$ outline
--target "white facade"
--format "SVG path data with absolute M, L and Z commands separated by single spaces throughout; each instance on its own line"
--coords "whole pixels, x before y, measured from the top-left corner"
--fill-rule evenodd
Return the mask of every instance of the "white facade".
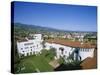
M 41 53 L 42 48 L 43 50 L 42 41 L 43 41 L 41 36 L 43 35 L 40 34 L 35 34 L 34 37 L 34 39 L 29 40 L 21 42 L 17 42 L 17 47 L 19 55 L 19 56 L 23 55 L 26 56 L 35 54 L 40 53 Z
M 34 34 L 34 36 L 33 36 L 35 40 L 37 40 L 41 41 L 42 39 L 42 34 Z
M 94 58 L 94 48 L 81 48 L 79 51 L 79 55 L 81 56 L 81 60 L 83 60 L 87 58 L 88 57 L 92 58 L 93 56 Z
M 56 50 L 58 60 L 59 59 L 61 55 L 63 57 L 64 56 L 68 57 L 70 53 L 71 54 L 72 53 L 74 49 L 70 47 L 58 44 L 52 43 L 53 44 L 49 43 L 45 43 L 46 48 L 45 49 L 55 48 Z M 64 49 L 62 54 L 62 51 L 59 49 L 62 48 Z
M 71 47 L 58 44 L 52 43 L 45 43 L 45 47 L 46 45 L 45 49 L 49 49 L 53 47 L 54 48 L 56 49 L 56 54 L 57 52 L 56 57 L 57 58 L 59 59 L 61 57 L 65 57 L 66 59 L 71 55 L 73 55 L 73 59 L 76 60 L 76 56 L 78 55 L 78 59 L 78 60 L 82 61 L 88 57 L 91 57 L 91 59 L 94 55 L 94 48 L 79 48 L 78 50 L 78 54 L 76 53 L 75 54 L 76 48 Z M 62 47 L 63 51 L 63 52 L 60 50 Z
M 45 49 L 50 50 L 50 48 L 55 48 L 56 50 L 56 57 L 54 58 L 60 59 L 58 58 L 63 57 L 67 59 L 68 58 L 71 56 L 72 56 L 73 60 L 78 60 L 82 61 L 88 57 L 91 57 L 91 59 L 94 55 L 94 48 L 77 48 L 79 49 L 72 47 L 63 45 L 54 43 L 50 43 L 46 42 L 45 45 Z M 43 43 L 42 45 L 43 40 L 42 39 L 42 35 L 40 34 L 35 34 L 33 35 L 35 36 L 31 35 L 35 38 L 30 40 L 27 39 L 27 41 L 19 42 L 17 42 L 17 47 L 19 55 L 19 56 L 23 55 L 26 56 L 36 54 L 41 53 L 41 51 L 43 48 Z

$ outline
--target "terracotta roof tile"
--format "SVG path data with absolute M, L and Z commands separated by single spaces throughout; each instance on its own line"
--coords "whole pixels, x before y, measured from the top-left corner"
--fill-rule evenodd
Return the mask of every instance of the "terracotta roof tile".
M 95 48 L 97 46 L 90 44 L 92 43 L 85 43 L 81 44 L 81 42 L 77 41 L 72 41 L 60 39 L 48 39 L 50 40 L 46 40 L 46 42 L 59 44 L 67 46 L 75 47 L 86 48 Z

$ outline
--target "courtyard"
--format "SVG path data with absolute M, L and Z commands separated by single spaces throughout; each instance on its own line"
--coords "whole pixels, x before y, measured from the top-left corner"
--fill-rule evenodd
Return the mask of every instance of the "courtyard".
M 49 71 L 49 72 L 54 70 L 55 68 L 59 66 L 59 64 L 57 60 L 54 59 L 54 52 L 51 51 L 53 50 L 42 50 L 42 53 L 37 55 L 33 55 L 22 58 L 21 58 L 19 63 L 14 65 L 16 72 L 17 73 L 28 73 L 32 72 L 30 73 L 37 72 L 45 72 Z M 54 65 L 58 65 L 58 66 L 54 66 Z

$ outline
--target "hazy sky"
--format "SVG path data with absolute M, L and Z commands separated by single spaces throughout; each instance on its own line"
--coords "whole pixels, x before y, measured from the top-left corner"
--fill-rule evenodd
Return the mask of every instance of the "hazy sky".
M 97 31 L 97 8 L 94 6 L 83 6 L 69 5 L 55 4 L 51 4 L 39 3 L 35 3 L 19 2 L 15 2 L 14 5 L 14 22 L 17 22 L 26 24 L 39 25 L 37 26 L 49 27 L 59 29 L 66 30 L 81 31 Z

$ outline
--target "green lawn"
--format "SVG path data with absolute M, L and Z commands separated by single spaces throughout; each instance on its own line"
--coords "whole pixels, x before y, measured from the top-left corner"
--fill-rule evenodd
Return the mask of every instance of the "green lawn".
M 19 73 L 28 73 L 37 72 L 37 70 L 41 72 L 52 71 L 53 71 L 53 67 L 50 65 L 49 64 L 50 61 L 53 60 L 53 56 L 54 57 L 50 51 L 43 50 L 42 54 L 36 56 L 34 55 L 26 57 L 22 59 L 21 59 L 20 63 L 16 64 L 15 63 L 16 71 L 14 72 Z M 22 68 L 22 70 L 19 70 L 19 68 Z
M 14 68 L 16 74 L 17 73 L 27 73 L 42 72 L 47 72 L 54 71 L 54 68 L 50 65 L 49 64 L 50 61 L 54 60 L 55 53 L 53 49 L 49 50 L 42 50 L 42 54 L 38 54 L 37 56 L 35 55 L 25 57 L 19 60 L 21 61 L 15 64 L 14 63 L 15 70 Z M 58 61 L 59 64 L 64 64 L 65 65 L 64 68 L 66 65 L 66 70 L 71 68 L 71 69 L 75 68 L 73 69 L 77 69 L 76 65 L 77 66 L 78 65 L 78 68 L 82 68 L 79 66 L 80 63 L 75 62 L 71 63 L 65 63 L 64 59 L 62 58 L 61 57 Z

